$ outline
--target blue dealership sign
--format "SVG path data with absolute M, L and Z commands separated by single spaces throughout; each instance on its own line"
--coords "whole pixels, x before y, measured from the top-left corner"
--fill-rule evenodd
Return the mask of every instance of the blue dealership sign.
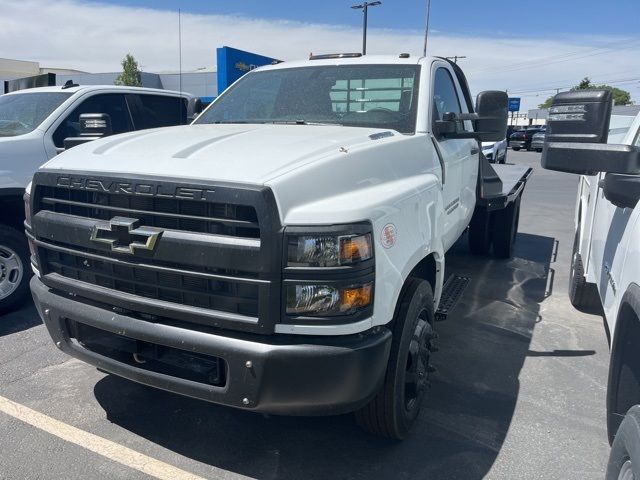
M 508 100 L 508 108 L 509 112 L 518 112 L 520 109 L 520 104 L 521 98 L 517 97 L 510 97 Z
M 271 64 L 278 61 L 276 59 L 225 46 L 217 49 L 217 80 L 218 94 L 222 93 L 227 87 L 237 80 L 243 75 L 249 71 L 260 66 Z

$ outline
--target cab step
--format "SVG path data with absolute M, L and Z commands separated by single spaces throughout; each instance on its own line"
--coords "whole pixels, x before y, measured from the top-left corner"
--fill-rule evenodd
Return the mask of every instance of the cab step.
M 435 314 L 435 321 L 444 321 L 447 317 L 455 308 L 463 294 L 471 278 L 469 277 L 458 275 L 452 275 L 445 281 L 438 309 Z

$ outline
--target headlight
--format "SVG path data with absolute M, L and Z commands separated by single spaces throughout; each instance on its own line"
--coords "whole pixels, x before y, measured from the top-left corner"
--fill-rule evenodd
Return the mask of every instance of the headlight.
M 288 242 L 287 265 L 291 267 L 332 267 L 348 265 L 372 258 L 373 253 L 371 233 L 361 235 L 334 235 L 290 236 Z
M 31 223 L 31 188 L 32 184 L 30 181 L 25 190 L 24 199 L 25 217 L 26 223 L 30 225 Z
M 292 315 L 327 316 L 352 314 L 359 309 L 370 305 L 373 297 L 373 284 L 370 282 L 362 285 L 353 285 L 346 287 L 337 287 L 329 285 L 311 284 L 288 285 L 286 294 L 287 300 L 286 313 Z

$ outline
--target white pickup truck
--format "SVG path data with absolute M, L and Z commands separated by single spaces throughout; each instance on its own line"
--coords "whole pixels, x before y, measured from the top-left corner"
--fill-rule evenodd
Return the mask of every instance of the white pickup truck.
M 27 199 L 27 228 L 36 275 L 30 284 L 36 305 L 57 347 L 106 371 L 152 386 L 247 410 L 289 415 L 332 414 L 354 411 L 359 422 L 367 431 L 402 439 L 417 415 L 427 386 L 435 315 L 445 315 L 461 285 L 445 281 L 445 253 L 468 228 L 472 251 L 509 257 L 515 237 L 521 195 L 531 168 L 506 165 L 492 166 L 481 156 L 479 142 L 504 139 L 507 114 L 507 94 L 493 91 L 478 94 L 475 110 L 463 72 L 447 59 L 338 54 L 255 69 L 231 86 L 190 126 L 131 133 L 92 142 L 59 155 L 36 172 Z
M 582 91 L 557 94 L 551 108 L 541 166 L 549 169 L 581 174 L 578 190 L 575 221 L 576 230 L 570 276 L 569 296 L 572 304 L 579 309 L 595 312 L 603 310 L 611 352 L 607 399 L 607 422 L 609 439 L 613 443 L 606 479 L 640 479 L 640 369 L 640 114 L 634 120 L 610 119 L 612 95 L 605 91 Z
M 121 133 L 148 128 L 186 124 L 189 114 L 197 108 L 196 100 L 189 94 L 154 89 L 111 86 L 79 86 L 69 82 L 65 86 L 35 88 L 17 91 L 0 96 L 0 313 L 17 306 L 29 293 L 29 253 L 23 231 L 24 213 L 23 197 L 25 188 L 38 167 L 65 149 L 65 140 L 68 146 L 95 139 L 96 135 L 82 133 L 80 115 L 102 114 L 101 122 L 109 121 L 109 127 L 100 129 L 100 136 Z M 97 134 L 96 127 L 87 129 Z M 97 126 L 95 117 L 91 124 Z

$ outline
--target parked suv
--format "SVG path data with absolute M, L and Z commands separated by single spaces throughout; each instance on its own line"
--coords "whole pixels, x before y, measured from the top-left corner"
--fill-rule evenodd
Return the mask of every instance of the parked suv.
M 531 144 L 534 134 L 538 133 L 543 130 L 539 128 L 532 128 L 534 129 L 529 129 L 517 131 L 512 134 L 509 139 L 509 145 L 514 151 L 518 151 L 522 148 L 529 150 L 531 149 Z
M 23 232 L 24 212 L 23 196 L 26 187 L 37 168 L 65 149 L 65 141 L 73 140 L 73 145 L 112 133 L 116 134 L 157 127 L 186 124 L 189 117 L 196 113 L 198 101 L 189 94 L 155 89 L 109 86 L 88 86 L 67 85 L 23 90 L 0 96 L 0 313 L 17 305 L 28 293 L 28 281 L 30 275 L 28 246 Z M 81 136 L 81 115 L 97 114 L 90 125 L 101 126 L 99 136 Z

